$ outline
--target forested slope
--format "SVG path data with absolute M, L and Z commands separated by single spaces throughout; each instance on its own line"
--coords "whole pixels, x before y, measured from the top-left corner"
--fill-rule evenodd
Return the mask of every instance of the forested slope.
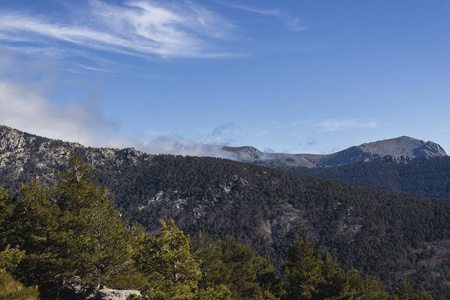
M 391 158 L 381 158 L 366 162 L 357 162 L 340 166 L 320 168 L 305 168 L 301 167 L 291 168 L 283 168 L 285 171 L 317 177 L 323 178 L 340 180 L 347 183 L 375 188 L 397 192 L 413 194 L 428 197 L 450 199 L 450 157 L 446 156 L 442 157 L 407 159 L 400 162 Z
M 429 265 L 430 261 L 448 259 L 448 251 L 440 252 L 449 236 L 450 202 L 446 200 L 430 199 L 386 192 L 303 176 L 298 176 L 274 170 L 218 159 L 172 156 L 155 156 L 149 167 L 136 171 L 129 181 L 116 185 L 105 178 L 104 184 L 110 186 L 118 198 L 126 202 L 120 202 L 131 218 L 138 221 L 148 228 L 157 228 L 159 218 L 172 219 L 189 234 L 194 235 L 199 231 L 204 231 L 216 238 L 222 238 L 230 234 L 260 253 L 273 259 L 279 268 L 285 255 L 284 250 L 295 233 L 318 242 L 321 249 L 335 255 L 345 268 L 354 267 L 367 274 L 380 275 L 385 282 L 405 274 L 429 278 L 421 282 L 428 287 L 436 285 L 436 278 L 428 276 L 432 270 L 441 273 L 443 279 L 448 271 L 445 266 Z
M 446 300 L 450 294 L 447 283 L 449 279 L 450 201 L 443 199 L 432 199 L 359 187 L 333 181 L 304 176 L 222 159 L 162 155 L 152 156 L 130 149 L 121 150 L 89 148 L 22 134 L 0 152 L 2 159 L 0 185 L 16 192 L 21 182 L 28 182 L 37 175 L 43 183 L 52 184 L 54 177 L 50 169 L 63 169 L 67 165 L 68 153 L 75 150 L 88 160 L 100 173 L 99 183 L 108 188 L 123 216 L 131 221 L 138 221 L 152 232 L 156 232 L 160 227 L 159 219 L 174 219 L 177 225 L 186 233 L 194 236 L 200 232 L 205 232 L 215 239 L 225 239 L 229 234 L 242 243 L 250 246 L 261 255 L 270 258 L 279 270 L 283 271 L 282 262 L 286 256 L 286 250 L 296 234 L 316 243 L 323 253 L 327 251 L 336 257 L 344 268 L 354 267 L 364 273 L 379 276 L 388 285 L 398 279 L 406 277 L 418 286 L 423 287 Z

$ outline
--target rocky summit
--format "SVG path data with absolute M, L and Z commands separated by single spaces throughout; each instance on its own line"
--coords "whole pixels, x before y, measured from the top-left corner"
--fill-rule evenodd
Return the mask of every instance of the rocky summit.
M 395 161 L 401 162 L 420 157 L 430 157 L 447 156 L 445 150 L 439 145 L 430 141 L 427 142 L 409 137 L 405 136 L 401 137 L 363 144 L 358 146 L 354 146 L 339 152 L 325 155 L 307 154 L 264 153 L 252 147 L 224 147 L 224 150 L 234 153 L 240 161 L 274 168 L 297 167 L 310 167 L 308 168 L 320 167 L 337 166 L 359 161 L 368 161 L 377 158 L 388 157 Z

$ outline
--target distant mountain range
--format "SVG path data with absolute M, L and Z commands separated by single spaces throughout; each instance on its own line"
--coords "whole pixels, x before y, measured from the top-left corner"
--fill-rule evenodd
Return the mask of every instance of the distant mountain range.
M 270 258 L 281 272 L 286 248 L 295 234 L 316 242 L 317 246 L 337 257 L 344 268 L 354 267 L 364 273 L 379 276 L 388 284 L 402 278 L 407 278 L 419 286 L 433 293 L 436 299 L 447 299 L 450 294 L 450 259 L 450 202 L 446 199 L 432 199 L 354 186 L 335 181 L 315 178 L 224 159 L 205 157 L 188 157 L 168 155 L 150 155 L 131 149 L 93 148 L 37 136 L 0 125 L 0 185 L 14 192 L 20 188 L 21 184 L 37 177 L 44 184 L 52 184 L 55 180 L 52 170 L 67 168 L 68 153 L 76 151 L 100 172 L 99 183 L 107 187 L 117 206 L 128 220 L 141 222 L 149 231 L 159 230 L 159 219 L 174 219 L 179 227 L 192 236 L 202 231 L 217 239 L 231 235 L 244 244 L 249 245 L 260 254 Z M 377 155 L 385 154 L 388 150 L 396 156 L 440 153 L 440 157 L 430 159 L 444 158 L 445 152 L 438 146 L 403 137 L 385 142 L 371 143 L 351 151 L 362 154 L 376 152 L 368 149 L 377 149 Z M 316 169 L 333 169 L 329 167 Z
M 360 161 L 368 161 L 379 158 L 388 157 L 399 162 L 410 159 L 422 157 L 438 157 L 447 156 L 445 150 L 439 145 L 429 141 L 427 142 L 409 137 L 404 136 L 396 138 L 368 143 L 356 146 L 331 154 L 324 155 L 314 154 L 300 154 L 268 153 L 262 152 L 255 148 L 251 147 L 224 147 L 223 149 L 236 155 L 240 161 L 280 169 L 284 168 L 303 167 L 313 168 L 314 167 L 325 167 L 342 165 Z

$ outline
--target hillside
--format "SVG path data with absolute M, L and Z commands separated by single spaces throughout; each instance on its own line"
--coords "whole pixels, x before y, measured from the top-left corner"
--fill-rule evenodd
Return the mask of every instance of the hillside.
M 373 160 L 366 162 L 357 162 L 340 166 L 320 168 L 292 167 L 282 167 L 281 169 L 289 172 L 307 175 L 322 178 L 339 180 L 346 183 L 402 193 L 412 194 L 426 197 L 450 199 L 450 157 L 449 156 L 439 157 L 408 159 L 403 159 L 401 163 L 391 158 L 387 157 Z
M 380 276 L 387 284 L 405 276 L 420 286 L 434 293 L 437 299 L 445 299 L 450 295 L 447 283 L 449 271 L 450 205 L 448 200 L 431 199 L 380 191 L 331 181 L 293 174 L 257 166 L 220 159 L 163 155 L 151 156 L 132 149 L 110 149 L 88 148 L 78 144 L 61 142 L 39 137 L 8 128 L 2 126 L 0 136 L 0 185 L 15 191 L 24 182 L 38 175 L 43 183 L 51 184 L 53 179 L 51 168 L 59 169 L 67 163 L 67 153 L 75 151 L 84 156 L 100 173 L 99 182 L 109 188 L 118 208 L 132 221 L 139 221 L 152 232 L 160 228 L 159 219 L 174 219 L 177 225 L 192 236 L 203 230 L 214 238 L 224 238 L 229 235 L 250 246 L 259 253 L 272 259 L 280 270 L 285 256 L 284 250 L 296 233 L 316 242 L 323 251 L 327 251 L 336 256 L 345 268 L 355 267 L 364 273 Z

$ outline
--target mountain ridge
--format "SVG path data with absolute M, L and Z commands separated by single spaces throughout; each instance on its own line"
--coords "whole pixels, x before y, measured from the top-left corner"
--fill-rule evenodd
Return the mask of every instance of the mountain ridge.
M 366 143 L 348 148 L 331 154 L 298 154 L 270 153 L 262 152 L 255 148 L 247 146 L 241 147 L 231 147 L 227 146 L 223 147 L 224 150 L 233 153 L 237 156 L 239 161 L 275 168 L 288 167 L 310 167 L 308 168 L 336 166 L 359 161 L 367 161 L 378 158 L 387 157 L 400 161 L 422 157 L 448 156 L 446 152 L 440 145 L 433 142 L 420 140 L 405 136 L 401 137 Z

